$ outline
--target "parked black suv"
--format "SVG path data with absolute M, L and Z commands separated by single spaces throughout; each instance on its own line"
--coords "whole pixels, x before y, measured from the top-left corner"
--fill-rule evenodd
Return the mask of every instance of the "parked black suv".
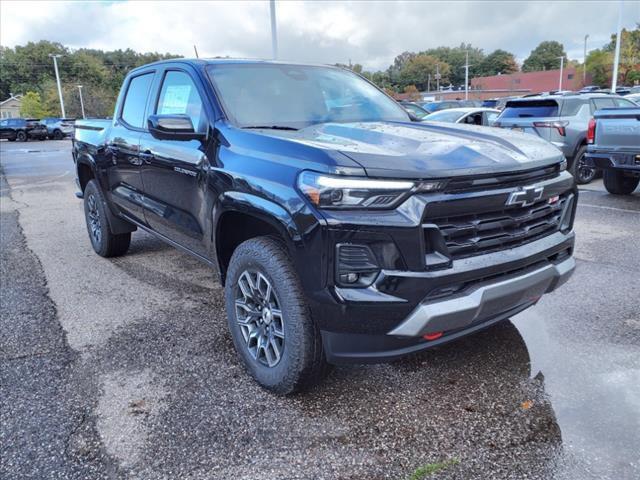
M 412 122 L 407 112 L 385 93 L 355 73 L 335 67 L 238 60 L 173 60 L 142 66 L 129 73 L 120 94 L 114 120 L 77 120 L 73 149 L 89 235 L 94 250 L 105 258 L 126 253 L 132 231 L 140 228 L 185 251 L 216 269 L 224 286 L 229 328 L 239 355 L 251 375 L 266 388 L 279 393 L 291 393 L 321 378 L 327 363 L 387 361 L 459 338 L 504 320 L 529 307 L 568 279 L 574 268 L 572 226 L 578 194 L 561 152 L 544 140 L 518 132 L 474 126 Z
M 43 140 L 47 138 L 47 128 L 36 119 L 9 118 L 11 119 L 4 119 L 0 121 L 0 139 L 7 139 L 10 141 L 18 141 L 23 142 L 29 139 L 36 139 Z

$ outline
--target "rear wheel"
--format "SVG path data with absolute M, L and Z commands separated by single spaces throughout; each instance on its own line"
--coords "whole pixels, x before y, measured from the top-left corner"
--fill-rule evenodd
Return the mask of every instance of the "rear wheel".
M 54 139 L 57 140 L 61 140 L 65 137 L 64 136 L 63 132 L 59 130 L 55 130 L 53 136 Z
M 590 183 L 594 178 L 598 169 L 585 165 L 585 156 L 587 148 L 584 144 L 578 150 L 575 155 L 572 167 L 572 173 L 575 179 L 577 184 L 581 185 Z
M 123 255 L 129 248 L 131 237 L 131 233 L 117 234 L 112 234 L 107 218 L 107 206 L 101 191 L 94 180 L 90 180 L 87 185 L 84 192 L 84 206 L 86 223 L 89 236 L 94 251 L 99 255 L 105 257 L 113 257 Z
M 603 181 L 605 188 L 609 193 L 619 195 L 629 195 L 637 188 L 640 182 L 640 177 L 625 176 L 623 172 L 621 171 L 610 169 L 604 171 Z
M 26 132 L 22 131 L 18 131 L 16 135 L 16 140 L 20 142 L 26 142 L 27 140 L 27 136 Z
M 312 319 L 297 275 L 284 248 L 278 241 L 269 237 L 258 237 L 244 242 L 236 248 L 231 259 L 225 284 L 225 295 L 228 323 L 237 352 L 251 376 L 263 387 L 278 394 L 290 394 L 315 384 L 322 378 L 327 370 L 320 333 Z

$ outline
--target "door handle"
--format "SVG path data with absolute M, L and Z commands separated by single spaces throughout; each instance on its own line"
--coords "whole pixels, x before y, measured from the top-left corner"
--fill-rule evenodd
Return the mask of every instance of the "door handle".
M 147 150 L 147 151 L 142 152 L 138 155 L 142 161 L 143 162 L 150 165 L 155 158 L 155 156 L 151 151 Z

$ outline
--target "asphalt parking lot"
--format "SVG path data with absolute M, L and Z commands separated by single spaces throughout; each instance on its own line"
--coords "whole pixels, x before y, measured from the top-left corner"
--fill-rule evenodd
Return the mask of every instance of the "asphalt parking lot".
M 569 283 L 533 308 L 490 330 L 390 365 L 337 367 L 321 387 L 291 398 L 276 397 L 258 388 L 242 370 L 227 330 L 221 289 L 206 266 L 144 233 L 134 234 L 129 255 L 108 260 L 94 255 L 86 233 L 81 201 L 75 198 L 69 140 L 20 143 L 0 142 L 2 325 L 0 340 L 0 477 L 7 479 L 77 478 L 176 479 L 405 479 L 412 478 L 465 479 L 636 479 L 640 477 L 640 305 L 640 190 L 627 199 L 608 195 L 598 180 L 582 189 L 577 220 L 577 271 Z

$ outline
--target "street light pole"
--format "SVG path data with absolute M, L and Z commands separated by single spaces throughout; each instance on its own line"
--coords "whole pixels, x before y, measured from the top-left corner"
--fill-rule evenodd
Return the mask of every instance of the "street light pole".
M 62 116 L 64 119 L 66 116 L 64 105 L 63 97 L 62 93 L 59 73 L 57 63 L 57 58 L 63 56 L 59 54 L 49 54 L 49 57 L 53 58 L 56 77 L 57 85 Z
M 617 84 L 618 71 L 620 51 L 621 37 L 622 10 L 623 6 L 622 0 L 620 0 L 619 5 L 619 9 L 617 29 L 616 43 L 615 50 L 612 81 L 611 92 L 614 93 L 616 92 Z
M 82 85 L 77 85 L 79 92 L 80 101 L 81 105 L 81 110 L 83 119 L 85 119 L 86 118 L 85 113 L 83 100 L 82 91 Z
M 586 67 L 587 47 L 587 41 L 589 37 L 589 34 L 586 34 L 584 38 L 584 46 L 583 75 L 583 87 L 586 86 Z
M 271 26 L 272 48 L 273 59 L 276 60 L 278 57 L 278 47 L 277 34 L 276 15 L 275 0 L 270 0 L 270 8 Z
M 560 57 L 559 57 L 561 61 L 560 69 L 559 84 L 559 91 L 562 91 L 563 76 L 563 72 L 564 56 Z

